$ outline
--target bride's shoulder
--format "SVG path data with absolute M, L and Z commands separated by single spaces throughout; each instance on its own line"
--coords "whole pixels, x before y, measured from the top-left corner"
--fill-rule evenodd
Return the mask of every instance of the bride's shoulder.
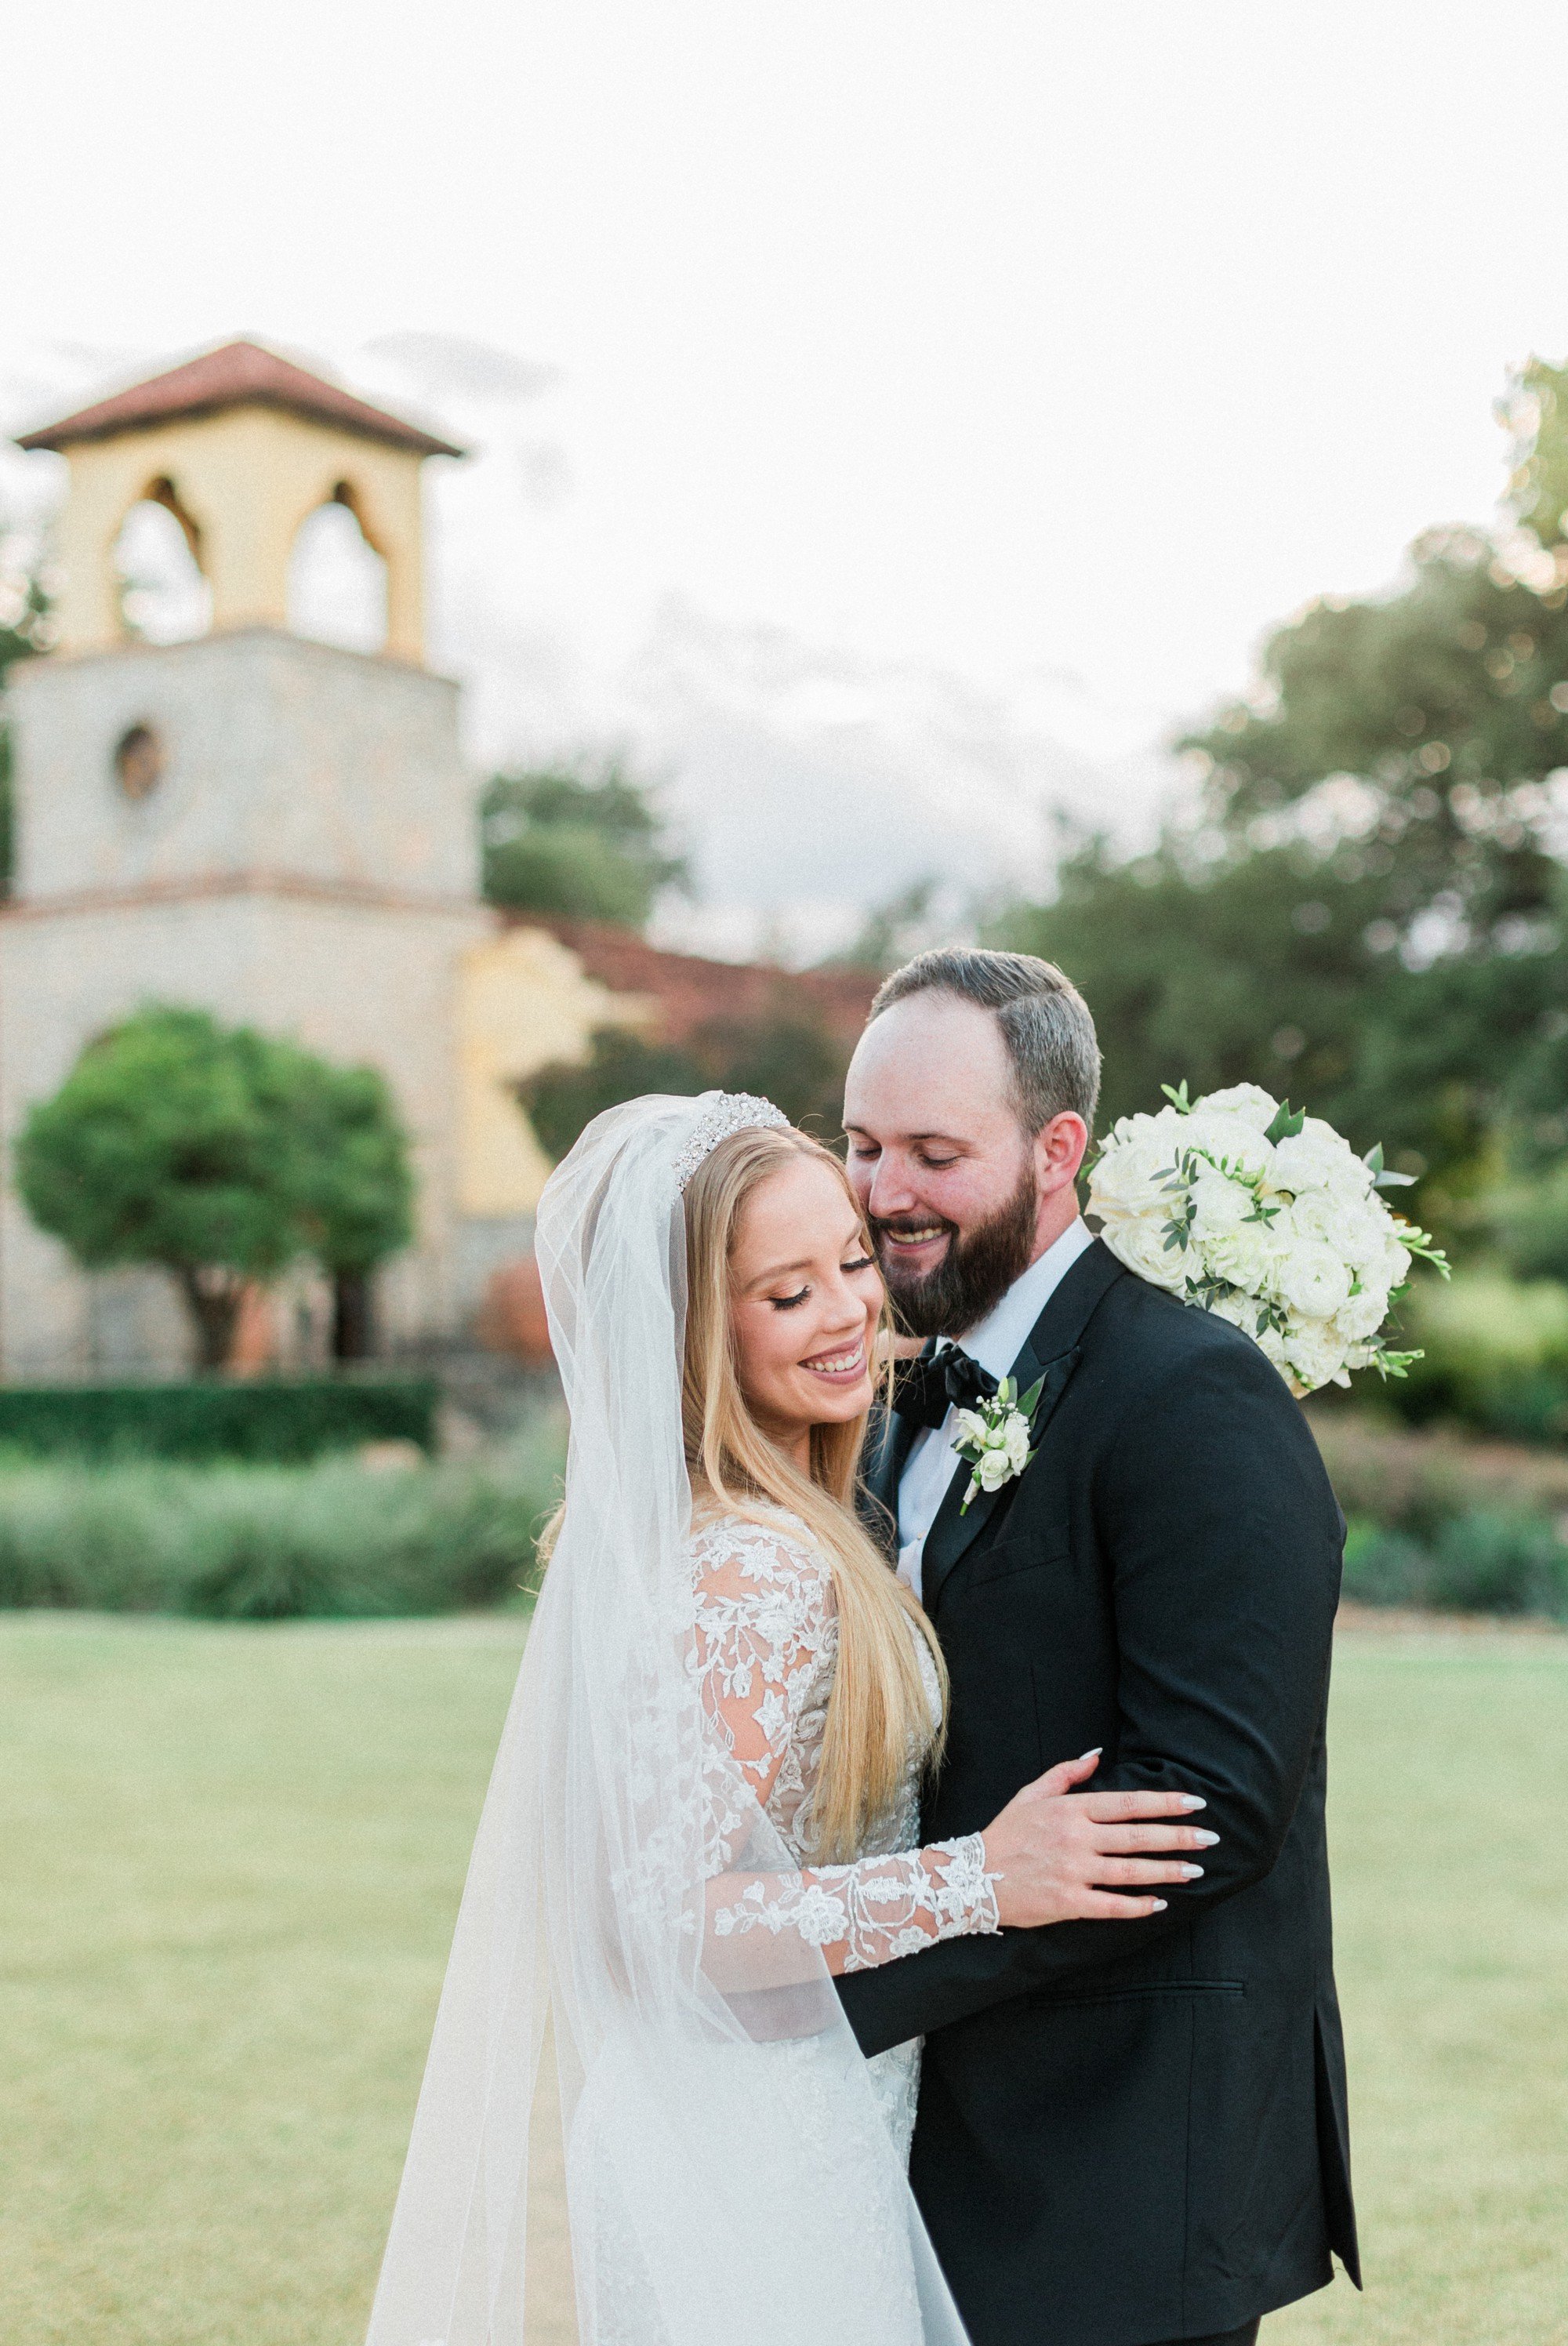
M 694 1520 L 690 1545 L 694 1570 L 700 1586 L 726 1586 L 736 1594 L 778 1592 L 799 1595 L 823 1590 L 831 1583 L 829 1563 L 805 1523 L 785 1507 L 759 1504 L 744 1512 L 716 1506 L 700 1507 Z

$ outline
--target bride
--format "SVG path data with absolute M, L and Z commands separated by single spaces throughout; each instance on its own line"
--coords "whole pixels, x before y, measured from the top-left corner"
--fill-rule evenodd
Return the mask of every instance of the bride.
M 963 1934 L 1153 1912 L 1183 1863 L 1129 1852 L 1189 1845 L 1175 1817 L 1191 1803 L 1174 1794 L 1069 1796 L 1098 1755 L 1056 1768 L 1016 1796 L 983 1835 L 920 1846 L 920 1785 L 941 1758 L 944 1673 L 932 1627 L 856 1518 L 853 1499 L 885 1302 L 855 1198 L 839 1161 L 764 1100 L 716 1094 L 641 1099 L 598 1117 L 550 1180 L 535 1241 L 571 1423 L 565 1504 L 473 1857 L 370 2332 L 370 2346 L 524 2346 L 531 2118 L 545 2023 L 555 2033 L 573 2268 L 582 2346 L 962 2346 L 963 2333 L 906 2185 L 920 2045 L 863 2060 L 840 2014 L 831 1978 Z

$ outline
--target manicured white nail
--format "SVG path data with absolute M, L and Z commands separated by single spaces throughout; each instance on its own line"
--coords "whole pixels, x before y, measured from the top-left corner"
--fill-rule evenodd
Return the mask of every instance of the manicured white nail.
M 1166 1911 L 1167 1902 L 1164 1900 L 1154 1900 L 1151 1911 L 1156 1912 Z
M 1212 1846 L 1217 1844 L 1220 1838 L 1217 1833 L 1207 1830 L 1200 1830 L 1195 1833 L 1195 1840 L 1199 1846 Z
M 1184 1879 L 1192 1880 L 1203 1877 L 1205 1870 L 1202 1866 L 1187 1862 L 1180 1868 Z
M 1186 1812 L 1192 1812 L 1205 1809 L 1207 1801 L 1199 1796 L 1186 1795 L 1181 1798 L 1181 1806 Z

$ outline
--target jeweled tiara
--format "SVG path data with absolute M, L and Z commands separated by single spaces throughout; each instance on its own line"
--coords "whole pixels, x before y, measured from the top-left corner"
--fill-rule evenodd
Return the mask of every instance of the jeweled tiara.
M 753 1128 L 788 1127 L 791 1120 L 774 1104 L 759 1096 L 743 1093 L 719 1093 L 697 1122 L 673 1166 L 677 1191 L 683 1191 L 700 1165 L 719 1143 L 739 1131 Z

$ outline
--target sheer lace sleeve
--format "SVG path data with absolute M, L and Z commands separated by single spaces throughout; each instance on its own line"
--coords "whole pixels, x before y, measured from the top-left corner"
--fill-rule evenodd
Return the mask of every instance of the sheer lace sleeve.
M 809 1851 L 812 1837 L 810 1811 L 837 1653 L 837 1626 L 829 1569 L 804 1535 L 777 1526 L 726 1518 L 704 1527 L 696 1537 L 697 1602 L 694 1665 L 699 1676 L 708 1748 L 713 1872 L 707 1898 L 710 1970 L 726 1940 L 759 1932 L 820 1951 L 834 1974 L 871 1968 L 952 1937 L 1000 1929 L 981 1835 L 865 1858 L 859 1862 L 785 1870 L 748 1865 L 753 1821 L 738 1787 L 746 1785 L 791 1851 Z

